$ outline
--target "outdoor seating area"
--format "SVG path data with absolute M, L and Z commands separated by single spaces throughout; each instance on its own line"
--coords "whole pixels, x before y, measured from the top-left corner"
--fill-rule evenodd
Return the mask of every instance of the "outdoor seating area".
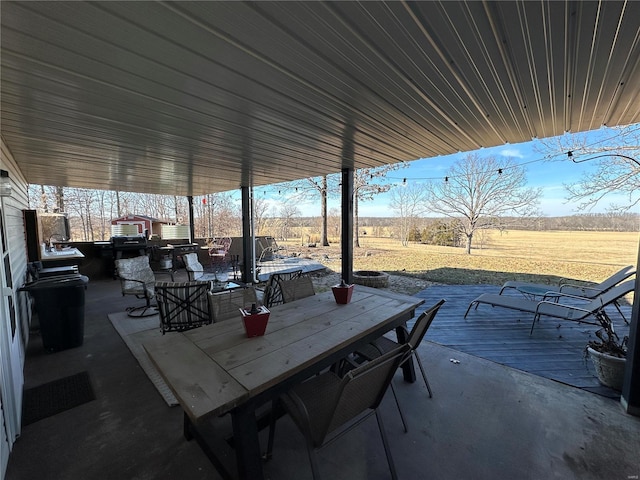
M 427 470 L 432 478 L 447 479 L 474 472 L 474 478 L 544 478 L 562 473 L 563 478 L 581 478 L 573 462 L 561 460 L 567 454 L 589 468 L 607 465 L 611 457 L 601 450 L 603 442 L 616 450 L 617 467 L 626 472 L 638 467 L 637 451 L 640 446 L 640 421 L 623 413 L 617 400 L 484 359 L 481 349 L 470 355 L 461 347 L 447 347 L 447 334 L 467 335 L 456 321 L 473 327 L 475 321 L 461 319 L 469 299 L 482 289 L 470 286 L 443 286 L 426 289 L 415 297 L 416 316 L 407 323 L 410 331 L 419 315 L 430 309 L 437 311 L 423 340 L 413 345 L 414 355 L 429 372 L 429 383 L 408 383 L 397 373 L 392 381 L 409 428 L 403 429 L 391 394 L 385 395 L 376 410 L 384 424 L 387 449 L 372 418 L 317 452 L 317 469 L 324 478 L 349 479 L 388 479 L 391 471 L 384 451 L 388 450 L 398 478 L 421 478 Z M 184 400 L 180 406 L 168 407 L 106 317 L 113 309 L 125 312 L 131 297 L 121 297 L 117 280 L 91 283 L 87 301 L 87 338 L 83 346 L 48 356 L 39 351 L 37 336 L 31 339 L 26 365 L 27 387 L 82 370 L 87 370 L 97 399 L 26 426 L 9 464 L 7 479 L 47 476 L 54 478 L 128 478 L 145 475 L 163 479 L 173 475 L 183 479 L 226 478 L 196 441 L 187 441 L 184 434 L 214 438 L 222 432 L 223 438 L 208 446 L 223 455 L 223 465 L 233 464 L 234 449 L 226 440 L 234 431 L 231 415 L 214 416 L 202 421 L 183 415 Z M 289 416 L 278 419 L 271 461 L 261 464 L 265 477 L 284 479 L 313 478 L 313 472 L 303 445 L 305 436 Z M 256 345 L 259 351 L 268 344 L 246 338 L 239 321 L 229 320 L 220 324 L 222 336 L 216 341 L 207 327 L 155 336 L 170 351 L 183 352 L 182 338 L 202 338 L 213 352 L 237 330 L 238 346 L 218 354 L 231 362 L 241 345 Z M 255 405 L 259 429 L 257 456 L 269 449 L 270 402 L 259 407 Z M 480 314 L 483 322 L 491 319 L 515 327 L 521 322 L 507 309 L 495 309 L 490 316 Z M 280 305 L 279 309 L 308 310 L 295 306 L 299 302 L 323 302 L 330 291 Z M 489 444 L 493 468 L 484 461 L 489 453 L 469 455 L 469 449 Z M 539 337 L 534 341 L 519 327 L 512 333 L 544 350 Z M 191 390 L 190 397 L 196 411 L 201 411 L 203 398 Z M 544 437 L 545 455 L 527 455 L 537 447 L 540 436 Z M 336 352 L 321 363 L 328 367 L 344 352 Z M 74 461 L 64 460 L 79 450 L 86 452 Z M 272 318 L 274 329 L 284 326 L 277 316 Z M 244 378 L 249 371 L 241 367 L 236 378 Z M 484 335 L 477 344 L 492 348 Z M 235 449 L 251 452 L 234 440 Z M 197 376 L 210 370 L 195 367 Z M 596 431 L 599 439 L 596 445 L 590 442 Z M 319 345 L 311 336 L 307 345 Z M 538 329 L 535 336 L 542 335 L 546 328 Z M 236 388 L 227 383 L 226 393 Z M 436 393 L 431 399 L 428 384 Z M 141 321 L 130 317 L 127 321 L 133 323 Z M 308 372 L 294 377 L 308 378 Z M 385 310 L 372 305 L 371 311 Z M 372 333 L 370 342 L 380 337 Z M 69 433 L 68 424 L 77 425 Z M 246 428 L 246 417 L 239 422 Z M 551 340 L 547 348 L 556 348 Z M 199 386 L 209 392 L 204 382 Z

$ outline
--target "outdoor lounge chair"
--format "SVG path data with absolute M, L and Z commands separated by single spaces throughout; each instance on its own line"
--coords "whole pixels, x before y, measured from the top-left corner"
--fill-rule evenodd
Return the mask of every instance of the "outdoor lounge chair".
M 635 266 L 626 266 L 615 274 L 609 277 L 600 283 L 593 283 L 589 285 L 580 285 L 562 282 L 556 286 L 516 281 L 509 281 L 504 283 L 499 293 L 501 295 L 505 290 L 514 289 L 518 289 L 524 287 L 534 287 L 547 290 L 548 292 L 561 293 L 592 299 L 612 288 L 636 273 Z
M 318 375 L 294 387 L 275 401 L 272 411 L 266 459 L 271 459 L 276 421 L 280 409 L 284 408 L 304 436 L 314 480 L 320 479 L 315 451 L 356 427 L 372 415 L 376 417 L 392 479 L 397 477 L 387 438 L 378 408 L 399 364 L 405 359 L 409 349 L 408 345 L 401 345 L 394 350 L 348 372 L 342 378 L 330 371 Z
M 547 300 L 537 301 L 513 296 L 494 294 L 482 294 L 470 303 L 464 316 L 464 319 L 474 305 L 476 309 L 481 304 L 488 304 L 493 306 L 506 308 L 534 314 L 530 333 L 532 333 L 535 322 L 542 316 L 548 316 L 587 324 L 600 325 L 594 320 L 588 321 L 588 317 L 593 316 L 607 306 L 614 303 L 630 292 L 634 291 L 636 279 L 626 281 L 591 299 L 587 299 L 583 297 L 563 294 L 558 293 L 558 297 L 551 301 Z M 571 299 L 586 302 L 579 305 L 561 303 L 563 299 Z
M 527 289 L 535 289 L 541 291 L 546 291 L 550 295 L 544 295 L 542 300 L 552 299 L 557 299 L 557 293 L 582 297 L 592 299 L 612 288 L 636 273 L 635 266 L 626 266 L 600 283 L 594 283 L 582 285 L 568 283 L 561 281 L 559 285 L 555 286 L 515 281 L 508 281 L 502 287 L 499 294 L 503 294 L 506 290 L 510 290 L 514 289 L 523 292 Z M 629 322 L 620 309 L 617 301 L 613 303 L 627 325 Z

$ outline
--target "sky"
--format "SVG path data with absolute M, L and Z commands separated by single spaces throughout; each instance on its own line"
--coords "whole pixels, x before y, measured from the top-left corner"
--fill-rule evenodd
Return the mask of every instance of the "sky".
M 415 182 L 424 183 L 432 179 L 444 179 L 447 171 L 454 163 L 470 153 L 476 153 L 480 156 L 510 157 L 515 163 L 525 166 L 528 187 L 542 188 L 541 200 L 538 206 L 543 215 L 548 217 L 572 215 L 582 213 L 604 213 L 609 205 L 616 202 L 615 195 L 609 195 L 595 207 L 588 211 L 579 211 L 577 203 L 567 203 L 567 194 L 564 184 L 578 181 L 582 175 L 595 171 L 597 162 L 574 163 L 568 159 L 565 152 L 558 152 L 551 162 L 549 158 L 550 153 L 541 153 L 540 141 L 534 140 L 519 144 L 510 144 L 477 150 L 473 152 L 464 152 L 407 162 L 408 166 L 388 174 L 388 178 L 400 188 L 405 177 L 408 183 Z M 359 217 L 390 217 L 396 214 L 389 208 L 390 193 L 377 195 L 373 201 L 359 203 Z M 604 139 L 614 138 L 620 135 L 616 129 L 603 128 L 597 131 L 580 134 L 586 136 L 586 145 L 596 145 Z M 320 216 L 319 200 L 315 196 L 309 203 L 297 202 L 302 216 Z M 268 195 L 273 210 L 277 210 L 283 199 Z M 340 207 L 340 199 L 329 199 L 329 209 Z M 640 124 L 630 127 L 640 129 Z

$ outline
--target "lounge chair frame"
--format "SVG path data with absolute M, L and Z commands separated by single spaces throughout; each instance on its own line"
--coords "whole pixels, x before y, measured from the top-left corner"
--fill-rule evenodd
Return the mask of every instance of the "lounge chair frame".
M 601 294 L 590 300 L 579 296 L 557 293 L 557 298 L 552 301 L 547 300 L 537 301 L 511 296 L 495 294 L 482 294 L 470 303 L 464 316 L 465 319 L 473 306 L 476 310 L 480 304 L 488 304 L 494 307 L 506 308 L 534 314 L 530 334 L 532 333 L 536 322 L 542 315 L 586 324 L 599 325 L 597 321 L 587 319 L 601 311 L 607 306 L 613 304 L 635 289 L 635 278 L 622 283 Z M 561 303 L 563 299 L 571 299 L 584 302 L 581 306 Z

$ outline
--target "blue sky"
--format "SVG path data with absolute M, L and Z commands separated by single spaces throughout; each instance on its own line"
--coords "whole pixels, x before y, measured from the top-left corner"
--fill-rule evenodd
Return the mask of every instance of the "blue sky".
M 481 156 L 506 156 L 525 167 L 528 186 L 542 188 L 542 195 L 539 208 L 545 216 L 561 216 L 582 213 L 604 213 L 609 205 L 617 200 L 614 195 L 610 195 L 594 208 L 589 211 L 579 211 L 577 204 L 566 203 L 567 194 L 563 184 L 577 181 L 584 174 L 595 170 L 597 162 L 573 163 L 566 156 L 566 152 L 559 152 L 552 162 L 545 159 L 545 155 L 535 148 L 539 141 L 535 140 L 526 143 L 505 145 L 482 149 L 475 152 L 467 152 L 412 161 L 408 163 L 408 167 L 388 174 L 393 183 L 401 184 L 406 177 L 407 183 L 414 182 L 423 183 L 432 178 L 444 178 L 447 170 L 457 161 L 469 153 L 476 153 Z M 359 206 L 359 216 L 395 216 L 389 205 L 390 197 L 388 193 L 378 195 L 373 201 L 361 202 Z M 605 128 L 586 134 L 586 145 L 594 144 L 605 138 L 615 138 L 618 134 L 616 130 Z M 320 216 L 320 209 L 317 197 L 308 203 L 298 203 L 302 216 Z M 329 200 L 329 208 L 339 208 L 339 199 Z M 280 199 L 273 198 L 273 209 L 277 210 Z

